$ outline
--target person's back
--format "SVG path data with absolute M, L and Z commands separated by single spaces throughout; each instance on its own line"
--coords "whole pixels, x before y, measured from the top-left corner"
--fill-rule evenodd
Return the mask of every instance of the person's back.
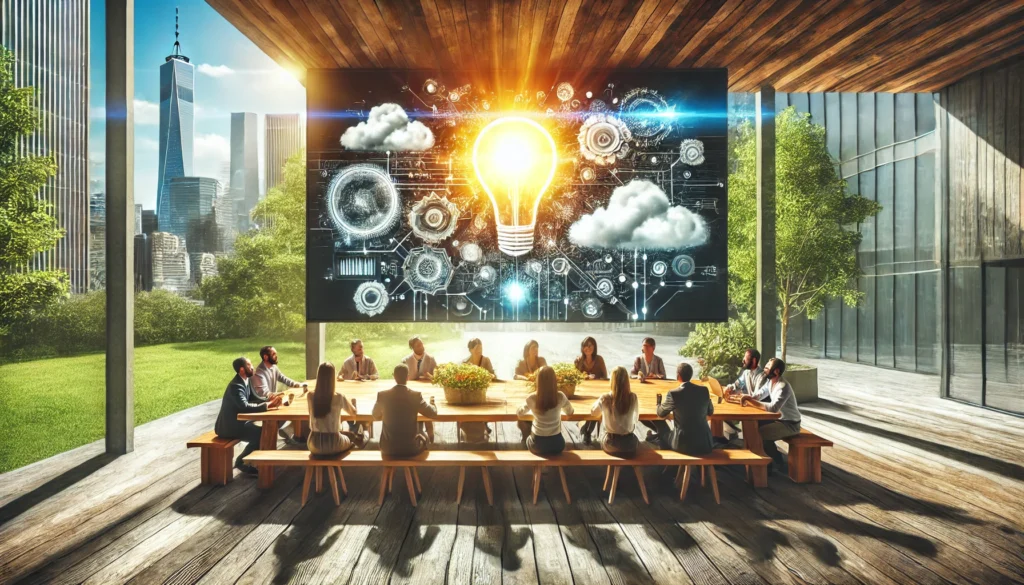
M 713 439 L 706 417 L 714 412 L 708 388 L 686 381 L 677 389 L 670 392 L 666 401 L 670 406 L 674 421 L 674 428 L 671 435 L 670 448 L 680 452 L 692 455 L 702 455 L 710 453 L 713 448 Z
M 396 387 L 379 392 L 373 410 L 373 418 L 382 421 L 382 429 L 379 448 L 384 456 L 401 457 L 415 456 L 426 448 L 427 441 L 426 436 L 420 433 L 416 415 L 422 414 L 429 417 L 436 416 L 436 408 L 424 401 L 420 393 L 408 389 L 406 384 L 409 369 L 403 364 L 395 368 Z

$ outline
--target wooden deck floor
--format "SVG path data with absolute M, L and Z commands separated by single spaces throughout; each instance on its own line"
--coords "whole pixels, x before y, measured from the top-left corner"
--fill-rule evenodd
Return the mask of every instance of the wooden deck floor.
M 273 490 L 259 492 L 253 479 L 240 477 L 225 488 L 200 487 L 198 452 L 184 450 L 185 440 L 211 428 L 218 404 L 203 405 L 140 427 L 134 454 L 110 460 L 96 443 L 0 476 L 0 581 L 31 583 L 407 583 L 696 583 L 700 584 L 849 583 L 950 583 L 983 585 L 1024 582 L 1024 420 L 938 399 L 936 378 L 831 361 L 819 361 L 822 400 L 803 406 L 806 427 L 835 441 L 836 446 L 823 452 L 824 480 L 821 485 L 795 485 L 783 476 L 771 476 L 768 489 L 749 488 L 737 470 L 721 470 L 722 505 L 716 505 L 709 490 L 694 485 L 685 503 L 678 503 L 669 474 L 647 470 L 652 505 L 644 505 L 631 474 L 623 474 L 616 504 L 608 506 L 601 491 L 602 470 L 568 471 L 574 504 L 565 504 L 556 472 L 547 473 L 538 505 L 529 504 L 530 470 L 496 470 L 494 507 L 487 506 L 478 473 L 469 472 L 462 506 L 454 505 L 456 469 L 423 470 L 424 493 L 416 510 L 409 506 L 402 477 L 396 478 L 395 493 L 380 509 L 376 504 L 377 474 L 364 469 L 346 472 L 350 494 L 337 509 L 325 493 L 300 510 L 300 473 L 282 472 Z M 500 425 L 498 438 L 518 449 L 514 424 Z M 453 424 L 437 425 L 441 440 L 454 440 Z M 574 426 L 565 432 L 581 449 Z

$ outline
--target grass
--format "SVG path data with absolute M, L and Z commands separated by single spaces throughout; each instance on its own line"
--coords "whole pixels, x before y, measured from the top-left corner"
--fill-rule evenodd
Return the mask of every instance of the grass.
M 105 358 L 104 353 L 0 364 L 0 473 L 14 469 L 103 438 L 105 409 Z M 219 340 L 191 343 L 179 343 L 135 348 L 135 424 L 139 425 L 221 397 L 232 376 L 230 363 L 237 356 L 244 355 L 258 363 L 258 348 L 265 344 L 265 340 Z M 407 345 L 408 332 L 389 329 L 383 338 L 365 340 L 366 350 L 384 374 L 388 364 L 394 364 L 410 352 Z M 301 380 L 305 372 L 304 343 L 286 342 L 277 344 L 280 369 L 290 377 Z M 465 349 L 454 331 L 439 329 L 423 337 L 431 354 L 449 353 L 457 347 Z M 333 341 L 328 343 L 326 357 L 338 366 L 350 354 L 347 342 Z

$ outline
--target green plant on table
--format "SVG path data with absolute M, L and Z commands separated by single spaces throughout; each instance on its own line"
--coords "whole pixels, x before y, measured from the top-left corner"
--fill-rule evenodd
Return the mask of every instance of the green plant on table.
M 471 364 L 461 363 L 447 363 L 439 365 L 435 370 L 432 379 L 432 384 L 440 386 L 444 389 L 446 401 L 452 404 L 481 403 L 486 400 L 486 391 L 492 379 L 490 372 L 483 368 Z
M 555 372 L 557 386 L 559 390 L 571 397 L 574 393 L 576 386 L 585 379 L 585 374 L 577 369 L 574 364 L 566 362 L 558 362 L 550 366 Z M 536 372 L 530 376 L 528 384 L 530 389 L 535 391 L 535 378 Z

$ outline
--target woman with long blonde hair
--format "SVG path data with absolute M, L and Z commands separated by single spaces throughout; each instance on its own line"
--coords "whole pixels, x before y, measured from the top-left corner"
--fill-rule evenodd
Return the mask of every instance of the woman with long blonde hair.
M 545 358 L 539 355 L 539 343 L 535 340 L 530 340 L 525 345 L 523 351 L 523 358 L 517 364 L 514 374 L 514 379 L 519 380 L 529 380 L 542 367 L 547 365 Z
M 561 414 L 571 415 L 574 409 L 565 394 L 558 390 L 555 372 L 551 367 L 545 365 L 537 370 L 535 381 L 536 391 L 527 397 L 525 403 L 518 409 L 517 414 L 520 419 L 518 425 L 523 434 L 528 449 L 536 455 L 551 455 L 561 453 L 566 446 L 562 433 Z M 532 421 L 523 418 L 532 413 Z
M 605 424 L 605 433 L 602 443 L 602 448 L 607 453 L 623 457 L 629 457 L 635 454 L 638 446 L 638 439 L 634 431 L 639 416 L 638 397 L 631 391 L 629 371 L 620 366 L 613 369 L 610 379 L 611 391 L 601 396 L 593 405 L 591 411 L 592 416 L 600 415 Z
M 342 394 L 335 391 L 336 386 L 336 369 L 332 362 L 323 362 L 318 369 L 315 390 L 307 400 L 309 411 L 311 433 L 306 445 L 314 456 L 332 456 L 346 451 L 355 446 L 361 448 L 365 442 L 365 434 L 346 431 L 341 431 L 340 415 L 342 410 L 351 415 L 357 414 L 355 405 Z

